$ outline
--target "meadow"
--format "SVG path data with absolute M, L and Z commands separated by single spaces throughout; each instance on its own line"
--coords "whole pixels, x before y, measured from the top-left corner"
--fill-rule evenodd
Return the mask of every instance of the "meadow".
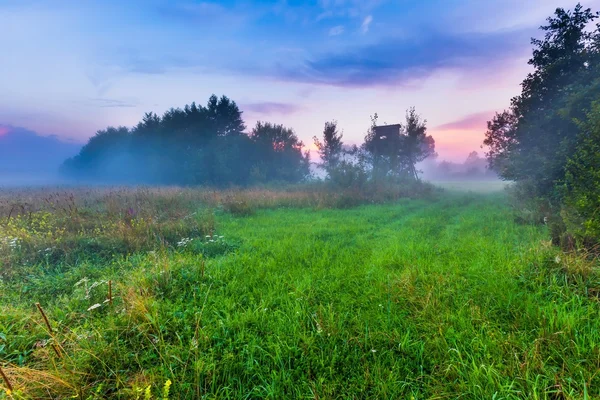
M 356 200 L 354 194 L 311 191 L 252 190 L 208 191 L 189 189 L 72 189 L 3 191 L 0 195 L 0 398 L 161 399 L 197 398 L 416 399 L 600 399 L 600 278 L 597 261 L 584 255 L 564 253 L 551 245 L 545 225 L 518 223 L 504 193 L 453 192 L 424 187 L 420 191 L 390 192 Z

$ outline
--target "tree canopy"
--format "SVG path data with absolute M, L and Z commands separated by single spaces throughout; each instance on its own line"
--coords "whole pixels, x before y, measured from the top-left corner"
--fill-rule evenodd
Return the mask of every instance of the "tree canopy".
M 515 181 L 527 187 L 531 197 L 545 200 L 554 211 L 561 223 L 588 218 L 585 224 L 599 226 L 600 214 L 589 211 L 600 209 L 600 198 L 582 195 L 581 187 L 597 187 L 600 183 L 595 172 L 600 167 L 595 156 L 589 150 L 597 131 L 598 110 L 596 105 L 600 98 L 600 27 L 592 25 L 599 15 L 578 4 L 572 11 L 558 8 L 541 29 L 544 33 L 543 39 L 532 39 L 533 51 L 529 64 L 534 68 L 523 81 L 521 94 L 513 98 L 509 109 L 497 114 L 488 123 L 484 144 L 490 147 L 487 156 L 491 166 L 505 179 Z
M 241 185 L 277 180 L 297 183 L 308 176 L 308 155 L 302 152 L 303 145 L 291 129 L 268 123 L 258 123 L 249 135 L 244 132 L 246 127 L 237 104 L 225 96 L 219 97 L 212 95 L 205 106 L 192 103 L 184 107 L 166 111 L 161 117 L 154 113 L 146 113 L 138 124 L 132 129 L 111 127 L 97 132 L 74 158 L 67 160 L 63 165 L 62 171 L 71 177 L 93 181 L 132 183 L 170 184 L 224 186 L 229 185 Z

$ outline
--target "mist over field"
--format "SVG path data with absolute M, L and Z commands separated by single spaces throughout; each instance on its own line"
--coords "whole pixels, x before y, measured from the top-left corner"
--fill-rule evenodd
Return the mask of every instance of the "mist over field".
M 201 1 L 8 1 L 1 2 L 0 121 L 0 400 L 98 399 L 600 399 L 600 31 L 599 0 L 570 5 L 561 0 L 420 1 L 320 0 L 315 2 Z

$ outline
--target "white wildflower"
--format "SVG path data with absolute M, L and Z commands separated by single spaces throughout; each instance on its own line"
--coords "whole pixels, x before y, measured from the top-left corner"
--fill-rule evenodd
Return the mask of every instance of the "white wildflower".
M 372 354 L 373 353 L 376 353 L 378 351 L 375 349 L 371 349 Z
M 180 247 L 187 247 L 187 245 L 193 240 L 189 238 L 182 238 L 178 243 L 177 241 L 177 246 Z
M 83 278 L 73 285 L 76 286 L 74 287 L 81 285 L 79 284 L 86 283 L 88 280 L 89 279 L 85 277 Z

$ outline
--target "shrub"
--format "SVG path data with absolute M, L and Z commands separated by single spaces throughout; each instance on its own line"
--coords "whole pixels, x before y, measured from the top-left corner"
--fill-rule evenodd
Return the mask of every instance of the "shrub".
M 252 215 L 255 211 L 249 202 L 244 196 L 240 195 L 227 195 L 222 201 L 222 206 L 224 210 L 236 216 L 247 216 Z
M 566 205 L 562 213 L 568 228 L 583 245 L 592 246 L 600 243 L 600 116 L 600 102 L 595 102 L 587 116 L 587 120 L 579 123 L 581 130 L 578 138 L 576 152 L 569 160 L 566 169 L 565 188 Z

